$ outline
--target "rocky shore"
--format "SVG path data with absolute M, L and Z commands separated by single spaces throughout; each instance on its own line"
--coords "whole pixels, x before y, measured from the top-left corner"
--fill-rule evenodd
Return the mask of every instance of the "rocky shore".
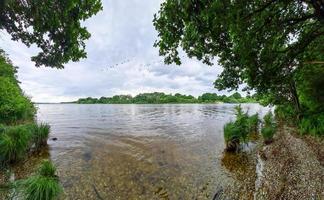
M 257 178 L 254 199 L 260 200 L 265 199 L 269 200 L 282 199 L 292 200 L 303 199 L 303 200 L 310 199 L 319 200 L 324 199 L 324 169 L 323 162 L 324 140 L 320 138 L 308 137 L 302 137 L 296 134 L 294 129 L 283 125 L 279 130 L 276 135 L 274 142 L 272 144 L 260 147 L 258 153 L 257 168 Z

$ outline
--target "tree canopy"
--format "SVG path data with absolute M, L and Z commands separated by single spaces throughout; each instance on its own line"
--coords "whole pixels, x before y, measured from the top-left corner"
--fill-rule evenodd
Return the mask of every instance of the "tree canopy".
M 194 57 L 208 64 L 212 64 L 213 58 L 218 58 L 218 62 L 223 66 L 224 70 L 215 82 L 215 86 L 219 89 L 237 89 L 241 83 L 247 83 L 247 89 L 254 89 L 260 94 L 272 95 L 269 103 L 290 102 L 295 105 L 297 110 L 300 110 L 299 87 L 297 78 L 311 67 L 323 72 L 319 69 L 324 67 L 324 2 L 320 0 L 300 0 L 296 1 L 258 0 L 235 1 L 219 0 L 167 0 L 162 3 L 159 11 L 155 16 L 153 21 L 159 37 L 155 44 L 159 49 L 160 55 L 165 56 L 165 62 L 181 64 L 178 50 L 182 49 L 189 57 Z M 311 83 L 305 85 L 317 85 Z
M 197 98 L 191 95 L 185 95 L 177 93 L 173 95 L 171 94 L 167 94 L 159 92 L 152 93 L 145 93 L 139 94 L 133 97 L 130 95 L 116 95 L 112 97 L 108 97 L 94 98 L 90 97 L 86 98 L 81 98 L 76 101 L 76 103 L 83 104 L 154 104 L 177 103 L 214 103 L 218 102 L 231 103 L 237 103 L 256 102 L 255 98 L 247 98 L 243 97 L 237 92 L 233 94 L 228 96 L 224 95 L 218 95 L 215 93 L 205 93 Z
M 82 58 L 86 58 L 85 46 L 85 42 L 90 36 L 90 34 L 85 27 L 82 26 L 82 21 L 86 20 L 98 12 L 102 9 L 101 0 L 89 0 L 85 1 L 77 0 L 34 0 L 30 1 L 20 0 L 2 0 L 0 3 L 0 29 L 5 30 L 11 35 L 13 40 L 19 40 L 29 47 L 34 44 L 42 50 L 31 59 L 39 66 L 43 65 L 48 67 L 63 68 L 63 63 L 64 64 L 70 61 L 77 61 Z

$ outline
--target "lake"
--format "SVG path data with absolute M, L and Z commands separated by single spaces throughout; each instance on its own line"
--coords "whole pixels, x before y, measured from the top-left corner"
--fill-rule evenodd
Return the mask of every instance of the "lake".
M 217 191 L 223 191 L 230 185 L 236 184 L 237 179 L 233 171 L 222 162 L 224 151 L 223 127 L 225 123 L 235 119 L 234 114 L 235 104 L 176 104 L 154 105 L 111 105 L 47 104 L 38 104 L 38 121 L 50 123 L 51 127 L 51 133 L 49 141 L 49 155 L 57 167 L 60 180 L 65 189 L 64 199 L 187 199 L 212 199 Z M 262 115 L 269 110 L 257 104 L 242 104 L 243 108 L 253 114 L 257 112 Z M 54 142 L 53 138 L 58 138 Z

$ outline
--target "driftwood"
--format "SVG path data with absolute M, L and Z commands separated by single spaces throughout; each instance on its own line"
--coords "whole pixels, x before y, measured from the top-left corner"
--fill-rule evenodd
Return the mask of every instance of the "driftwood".
M 220 200 L 223 193 L 223 189 L 222 188 L 218 190 L 215 194 L 213 198 L 213 200 Z

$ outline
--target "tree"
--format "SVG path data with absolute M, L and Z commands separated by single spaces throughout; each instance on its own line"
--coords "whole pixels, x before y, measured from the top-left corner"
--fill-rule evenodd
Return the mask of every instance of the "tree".
M 0 4 L 0 29 L 5 30 L 11 35 L 13 40 L 19 40 L 29 47 L 34 44 L 42 50 L 38 55 L 32 57 L 32 59 L 36 64 L 37 67 L 42 65 L 50 67 L 63 68 L 63 63 L 64 64 L 70 61 L 77 61 L 82 58 L 86 58 L 85 46 L 85 42 L 90 36 L 90 34 L 85 27 L 81 26 L 81 22 L 91 17 L 102 9 L 101 0 L 89 0 L 85 1 L 75 0 L 32 0 L 28 1 L 24 0 L 2 0 Z
M 180 64 L 179 47 L 190 57 L 194 57 L 208 64 L 212 64 L 212 60 L 217 57 L 224 70 L 215 82 L 215 87 L 219 89 L 237 89 L 241 83 L 247 83 L 247 89 L 253 89 L 261 95 L 269 96 L 268 103 L 277 104 L 287 102 L 295 106 L 296 111 L 301 112 L 300 92 L 297 79 L 304 70 L 310 67 L 318 69 L 324 67 L 324 2 L 320 0 L 301 0 L 295 1 L 257 0 L 235 1 L 221 0 L 166 0 L 161 6 L 160 10 L 154 17 L 153 23 L 158 33 L 159 38 L 154 45 L 159 48 L 160 55 L 165 56 L 165 62 Z

